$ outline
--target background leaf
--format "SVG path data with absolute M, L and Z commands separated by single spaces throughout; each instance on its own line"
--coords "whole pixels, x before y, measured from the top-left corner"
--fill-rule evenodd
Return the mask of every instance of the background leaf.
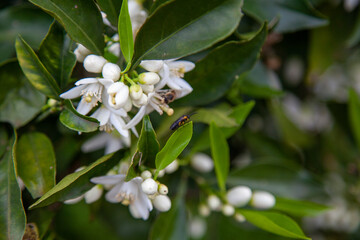
M 175 0 L 158 8 L 148 19 L 142 27 L 137 35 L 135 45 L 135 50 L 133 62 L 134 67 L 142 60 L 179 58 L 199 51 L 204 49 L 223 39 L 234 31 L 239 22 L 242 15 L 241 12 L 242 0 L 199 0 L 195 1 L 191 0 Z
M 118 22 L 118 16 L 119 16 L 122 3 L 122 0 L 96 0 L 101 9 L 101 10 L 107 14 L 107 18 L 113 26 L 117 26 Z
M 276 205 L 272 208 L 275 210 L 283 211 L 284 212 L 292 215 L 301 217 L 306 216 L 314 216 L 321 213 L 325 212 L 326 210 L 330 210 L 330 207 L 320 204 L 312 202 L 290 199 L 278 197 L 276 197 Z
M 33 133 L 28 133 L 21 136 L 17 145 L 16 154 L 16 159 L 18 176 L 21 178 L 34 199 L 40 197 L 52 188 L 55 184 L 56 165 L 55 156 L 52 144 L 50 140 L 45 134 L 37 132 L 31 132 Z
M 101 15 L 97 7 L 93 1 L 83 0 L 30 0 L 34 4 L 40 7 L 44 10 L 52 15 L 57 21 L 63 25 L 67 32 L 73 40 L 83 45 L 97 55 L 102 55 L 104 47 L 103 28 L 103 23 Z
M 238 126 L 238 125 L 235 120 L 235 119 L 228 116 L 231 111 L 225 109 L 215 108 L 204 108 L 196 110 L 196 113 L 192 118 L 194 122 L 200 122 L 204 123 L 209 124 L 212 122 L 216 123 L 217 126 L 222 127 L 233 127 Z
M 352 89 L 350 90 L 349 91 L 349 104 L 348 113 L 349 115 L 350 125 L 352 129 L 352 133 L 357 143 L 358 148 L 360 149 L 360 102 L 359 98 L 356 92 Z
M 129 67 L 130 65 L 131 67 L 130 62 L 133 56 L 134 50 L 134 46 L 132 30 L 132 25 L 129 13 L 128 7 L 128 3 L 127 1 L 123 1 L 120 13 L 119 18 L 118 26 L 119 40 L 121 51 L 124 57 L 128 64 Z

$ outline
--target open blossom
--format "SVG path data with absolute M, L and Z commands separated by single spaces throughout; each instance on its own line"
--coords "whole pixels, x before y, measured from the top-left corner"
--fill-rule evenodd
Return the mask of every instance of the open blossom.
M 95 151 L 100 149 L 105 148 L 105 152 L 103 153 L 107 154 L 111 153 L 123 148 L 127 148 L 130 147 L 131 140 L 131 136 L 125 137 L 124 136 L 119 134 L 116 130 L 111 133 L 103 132 L 98 134 L 84 142 L 85 143 L 81 146 L 81 150 L 86 153 L 89 152 Z
M 141 218 L 145 220 L 149 218 L 149 213 L 153 208 L 152 204 L 150 200 L 147 195 L 143 192 L 141 188 L 141 184 L 144 180 L 140 177 L 136 177 L 129 181 L 125 182 L 125 174 L 120 174 L 118 175 L 106 176 L 96 177 L 91 179 L 91 182 L 98 184 L 113 184 L 114 186 L 105 196 L 106 200 L 113 203 L 121 203 L 124 205 L 129 205 L 129 209 L 134 218 Z

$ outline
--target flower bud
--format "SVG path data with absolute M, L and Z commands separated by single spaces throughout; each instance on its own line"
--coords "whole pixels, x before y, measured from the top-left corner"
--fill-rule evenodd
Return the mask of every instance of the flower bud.
M 154 85 L 141 85 L 142 90 L 146 93 L 148 94 L 149 93 L 154 92 Z
M 86 70 L 87 71 L 93 73 L 101 73 L 103 67 L 107 61 L 106 59 L 101 56 L 96 55 L 92 54 L 90 55 L 88 55 L 84 60 L 84 67 Z
M 108 51 L 117 57 L 121 56 L 120 55 L 121 50 L 120 48 L 120 44 L 118 43 L 114 43 L 108 47 Z
M 78 44 L 77 48 L 76 48 L 80 54 L 84 56 L 85 57 L 90 54 L 91 54 L 91 51 L 86 48 L 86 47 L 81 44 Z
M 109 97 L 108 101 L 109 105 L 116 109 L 119 109 L 125 105 L 129 97 L 129 87 L 123 83 L 121 82 L 116 82 L 109 86 L 109 87 L 107 91 L 108 95 L 109 93 Z
M 270 193 L 265 191 L 255 191 L 252 196 L 251 205 L 256 208 L 261 209 L 266 209 L 271 208 L 275 205 L 276 201 L 275 197 Z
M 171 206 L 171 202 L 170 198 L 166 195 L 157 195 L 153 201 L 153 204 L 155 208 L 161 212 L 165 212 L 169 210 L 170 210 Z
M 103 191 L 103 186 L 98 184 L 85 193 L 84 198 L 85 198 L 85 202 L 88 204 L 92 203 L 96 201 L 101 198 Z
M 212 210 L 220 210 L 221 208 L 221 204 L 222 206 L 220 199 L 215 195 L 210 195 L 207 200 L 209 208 Z
M 226 216 L 230 216 L 234 215 L 235 211 L 235 209 L 232 205 L 228 204 L 226 204 L 222 206 L 222 213 Z
M 208 217 L 209 216 L 211 211 L 210 212 L 210 208 L 206 205 L 204 204 L 200 204 L 199 208 L 198 210 L 200 215 L 204 217 Z
M 152 177 L 152 175 L 150 171 L 146 170 L 141 173 L 141 177 L 145 180 Z
M 163 169 L 164 170 L 160 170 L 158 174 L 159 179 L 160 178 L 164 176 L 165 174 L 165 170 Z
M 140 96 L 142 97 L 138 100 L 133 100 L 133 105 L 139 108 L 142 106 L 147 104 L 148 100 L 147 94 L 146 96 L 144 93 Z
M 206 223 L 202 218 L 197 217 L 195 218 L 190 220 L 189 223 L 188 228 L 190 237 L 195 239 L 199 239 L 203 237 L 205 235 L 206 231 L 207 228 Z
M 112 81 L 116 81 L 120 79 L 120 75 L 121 71 L 120 67 L 116 64 L 112 63 L 107 63 L 103 66 L 102 70 L 102 74 L 104 78 L 114 80 Z
M 86 56 L 80 53 L 79 49 L 77 47 L 74 51 L 74 53 L 76 57 L 76 59 L 77 61 L 82 63 L 84 60 Z
M 132 85 L 130 88 L 130 95 L 132 99 L 136 101 L 140 99 L 141 98 L 143 93 L 142 88 L 138 85 Z
M 158 83 L 160 80 L 160 78 L 158 74 L 153 72 L 148 72 L 144 73 L 141 73 L 139 76 L 139 81 L 141 84 L 145 84 L 152 85 Z
M 166 185 L 162 184 L 161 185 L 160 183 L 158 192 L 163 195 L 167 195 L 168 193 L 168 187 Z
M 144 193 L 148 194 L 146 195 L 151 195 L 157 192 L 158 186 L 157 182 L 153 179 L 151 178 L 147 178 L 149 179 L 144 180 L 141 185 L 141 187 Z
M 229 203 L 237 207 L 241 207 L 246 205 L 250 200 L 252 195 L 252 192 L 250 188 L 246 186 L 238 186 L 233 188 L 232 188 L 227 192 L 226 197 Z
M 196 153 L 198 154 L 194 154 L 190 162 L 191 166 L 195 169 L 200 172 L 206 173 L 212 171 L 214 166 L 213 160 L 207 155 L 202 153 Z
M 246 221 L 246 219 L 242 214 L 238 213 L 237 212 L 234 216 L 235 220 L 241 223 Z
M 167 174 L 170 174 L 174 172 L 179 168 L 179 164 L 177 159 L 176 159 L 171 163 L 164 169 Z
M 159 72 L 163 66 L 163 61 L 161 60 L 143 60 L 145 61 L 141 61 L 140 66 L 147 70 L 147 71 L 154 72 Z

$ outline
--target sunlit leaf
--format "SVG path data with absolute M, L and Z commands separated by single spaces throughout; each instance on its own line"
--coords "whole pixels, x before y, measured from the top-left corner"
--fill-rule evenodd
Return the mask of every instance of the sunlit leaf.
M 130 18 L 128 7 L 128 3 L 127 1 L 123 1 L 119 17 L 118 26 L 119 39 L 121 51 L 125 59 L 128 63 L 128 67 L 132 65 L 129 65 L 134 53 L 134 46 L 132 30 L 132 24 Z

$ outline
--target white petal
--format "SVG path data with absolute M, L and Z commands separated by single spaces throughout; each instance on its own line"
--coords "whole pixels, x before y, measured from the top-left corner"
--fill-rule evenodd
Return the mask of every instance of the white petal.
M 121 201 L 119 200 L 121 199 L 117 198 L 117 196 L 120 191 L 122 187 L 123 182 L 116 184 L 105 196 L 105 199 L 110 202 L 115 203 L 117 203 Z
M 113 125 L 118 131 L 122 136 L 127 137 L 129 136 L 129 132 L 126 128 L 125 130 L 125 124 L 124 120 L 120 117 L 115 115 L 116 114 L 111 114 L 110 119 L 110 121 Z
M 181 61 L 176 61 L 167 63 L 170 69 L 177 68 L 185 68 L 185 72 L 188 72 L 194 69 L 195 68 L 195 64 L 189 61 L 179 60 Z
M 84 142 L 82 146 L 81 145 L 81 150 L 85 153 L 91 152 L 105 147 L 109 137 L 110 137 L 110 135 L 104 132 L 99 134 L 98 134 Z
M 143 118 L 145 114 L 146 110 L 146 106 L 142 106 L 134 117 L 126 124 L 124 128 L 127 129 L 129 129 L 136 126 Z
M 89 113 L 93 107 L 92 103 L 91 102 L 89 103 L 83 100 L 81 100 L 78 105 L 76 110 L 80 113 L 80 114 L 85 115 Z M 92 98 L 92 102 L 97 100 L 93 99 Z
M 161 80 L 160 81 L 155 87 L 155 91 L 161 89 L 166 85 L 169 78 L 170 73 L 169 70 L 169 66 L 168 68 L 167 64 L 164 64 L 162 71 L 158 74 L 161 76 Z
M 114 81 L 110 79 L 103 78 L 99 78 L 98 81 L 102 84 L 107 88 L 109 88 L 113 83 L 114 85 Z
M 145 61 L 141 61 L 140 66 L 147 70 L 147 71 L 154 72 L 159 72 L 163 66 L 163 61 L 161 60 L 143 60 Z
M 100 126 L 102 126 L 106 124 L 109 120 L 111 112 L 107 109 L 105 107 L 101 107 L 93 113 L 90 117 L 96 118 L 100 123 Z
M 81 196 L 70 199 L 64 201 L 65 204 L 74 204 L 79 202 L 83 199 L 84 195 L 81 195 Z
M 80 86 L 74 87 L 66 92 L 62 93 L 60 96 L 61 98 L 66 99 L 73 99 L 78 97 L 81 96 L 81 92 L 85 87 L 86 89 L 86 85 L 84 85 Z
M 181 90 L 181 87 L 177 84 L 175 80 L 177 78 L 175 77 L 171 77 L 173 78 L 169 78 L 168 82 L 167 80 L 167 85 L 172 89 L 177 90 Z
M 98 83 L 98 79 L 96 78 L 84 78 L 80 80 L 75 83 L 76 86 L 87 84 Z
M 111 137 L 110 140 L 109 138 L 105 147 L 105 154 L 113 153 L 114 152 L 118 151 L 118 150 L 123 148 L 123 145 L 120 138 Z
M 135 127 L 132 127 L 131 130 L 136 137 L 138 138 L 139 136 L 137 131 Z M 130 145 L 129 143 L 128 147 Z
M 113 175 L 103 176 L 91 178 L 91 180 L 90 181 L 96 184 L 115 184 L 119 183 L 124 180 L 125 176 L 124 174 L 120 174 L 116 175 Z
M 101 185 L 97 185 L 95 186 L 89 190 L 84 194 L 85 202 L 88 204 L 90 204 L 98 200 L 102 195 L 103 191 L 103 187 Z

